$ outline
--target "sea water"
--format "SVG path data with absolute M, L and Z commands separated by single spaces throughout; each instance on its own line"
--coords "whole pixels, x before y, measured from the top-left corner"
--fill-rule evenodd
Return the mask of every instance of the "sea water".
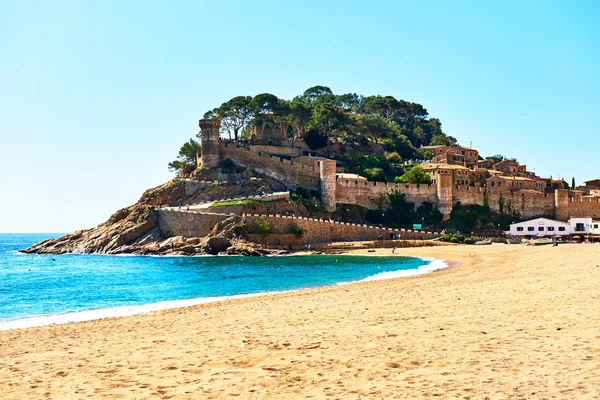
M 376 257 L 321 255 L 269 257 L 209 256 L 190 257 L 83 255 L 78 254 L 54 255 L 21 254 L 17 251 L 47 238 L 61 236 L 49 234 L 0 234 L 0 330 L 88 320 L 110 316 L 129 315 L 159 309 L 171 308 L 231 298 L 242 297 L 307 288 L 405 276 L 433 271 L 445 266 L 442 261 L 411 257 Z

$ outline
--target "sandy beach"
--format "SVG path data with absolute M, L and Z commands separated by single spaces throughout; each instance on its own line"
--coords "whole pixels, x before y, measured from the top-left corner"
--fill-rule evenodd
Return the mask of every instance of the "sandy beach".
M 0 332 L 0 398 L 15 399 L 149 398 L 204 399 L 236 397 L 242 399 L 317 398 L 388 398 L 541 399 L 598 398 L 600 394 L 600 245 L 572 245 L 528 247 L 521 245 L 497 245 L 489 246 L 458 246 L 398 249 L 397 255 L 431 257 L 459 262 L 452 268 L 420 276 L 362 283 L 221 302 L 145 314 L 62 325 Z M 376 254 L 392 255 L 390 249 L 379 249 Z

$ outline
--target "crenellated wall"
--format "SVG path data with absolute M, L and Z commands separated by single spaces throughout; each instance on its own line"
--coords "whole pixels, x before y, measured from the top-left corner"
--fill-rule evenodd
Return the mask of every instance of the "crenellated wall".
M 276 233 L 270 234 L 250 234 L 249 239 L 254 242 L 282 246 L 348 241 L 359 241 L 376 240 L 381 235 L 386 241 L 392 238 L 411 239 L 429 239 L 440 236 L 435 232 L 416 231 L 400 229 L 381 228 L 373 225 L 346 223 L 314 218 L 292 217 L 272 215 L 245 214 L 242 218 L 251 232 L 252 226 L 259 217 L 267 220 Z M 298 227 L 304 230 L 302 235 L 287 234 L 289 227 Z
M 588 217 L 600 219 L 600 198 L 594 197 L 581 197 L 577 198 L 569 198 L 566 204 L 566 211 L 561 214 L 565 215 L 569 215 L 569 217 Z
M 407 195 L 407 200 L 418 205 L 427 202 L 436 203 L 437 195 L 436 197 L 437 190 L 435 185 L 422 185 L 395 183 L 376 182 L 342 178 L 336 180 L 336 202 L 339 204 L 354 204 L 369 208 L 377 208 L 380 196 L 390 194 L 395 191 L 401 191 Z

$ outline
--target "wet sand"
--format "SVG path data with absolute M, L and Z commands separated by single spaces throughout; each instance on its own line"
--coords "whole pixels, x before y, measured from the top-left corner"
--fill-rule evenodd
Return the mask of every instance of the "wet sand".
M 236 397 L 241 399 L 318 398 L 439 398 L 490 399 L 597 398 L 600 394 L 600 245 L 572 245 L 528 247 L 521 245 L 497 245 L 489 246 L 453 246 L 398 249 L 397 254 L 439 258 L 461 263 L 452 268 L 414 277 L 362 283 L 214 303 L 139 315 L 63 325 L 0 332 L 0 398 L 18 399 L 147 398 L 203 399 Z M 379 249 L 375 255 L 391 255 L 390 249 Z M 363 250 L 356 253 L 374 255 Z

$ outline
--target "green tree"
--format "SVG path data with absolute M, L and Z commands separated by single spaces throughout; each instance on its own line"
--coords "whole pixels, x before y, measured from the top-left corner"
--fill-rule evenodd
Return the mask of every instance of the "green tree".
M 290 102 L 289 107 L 288 122 L 293 126 L 294 132 L 294 140 L 302 139 L 305 135 L 305 129 L 310 120 L 312 115 L 311 110 L 305 103 L 298 99 L 294 99 L 294 100 Z
M 222 125 L 229 133 L 230 140 L 232 134 L 237 141 L 240 133 L 248 122 L 250 117 L 250 110 L 249 106 L 252 100 L 252 96 L 237 96 L 224 103 L 217 109 L 216 113 L 217 117 L 221 118 Z
M 197 155 L 199 144 L 196 140 L 190 139 L 189 141 L 184 143 L 181 147 L 179 151 L 177 159 L 169 163 L 168 167 L 171 172 L 179 172 L 183 171 L 186 174 L 190 172 L 196 167 L 197 163 Z
M 572 176 L 571 189 L 575 189 L 575 178 L 573 177 Z
M 316 85 L 308 89 L 303 93 L 302 98 L 309 103 L 314 103 L 328 101 L 332 101 L 335 97 L 332 91 L 329 87 Z
M 413 184 L 431 184 L 432 180 L 429 174 L 426 173 L 420 165 L 418 165 L 411 168 L 400 177 L 396 177 L 396 182 L 408 183 Z
M 268 93 L 263 93 L 258 95 L 253 98 L 249 105 L 249 109 L 253 116 L 255 121 L 255 125 L 261 127 L 261 136 L 265 135 L 264 134 L 264 130 L 266 126 L 272 119 L 271 115 L 273 111 L 276 107 L 279 101 L 278 97 L 272 94 Z

